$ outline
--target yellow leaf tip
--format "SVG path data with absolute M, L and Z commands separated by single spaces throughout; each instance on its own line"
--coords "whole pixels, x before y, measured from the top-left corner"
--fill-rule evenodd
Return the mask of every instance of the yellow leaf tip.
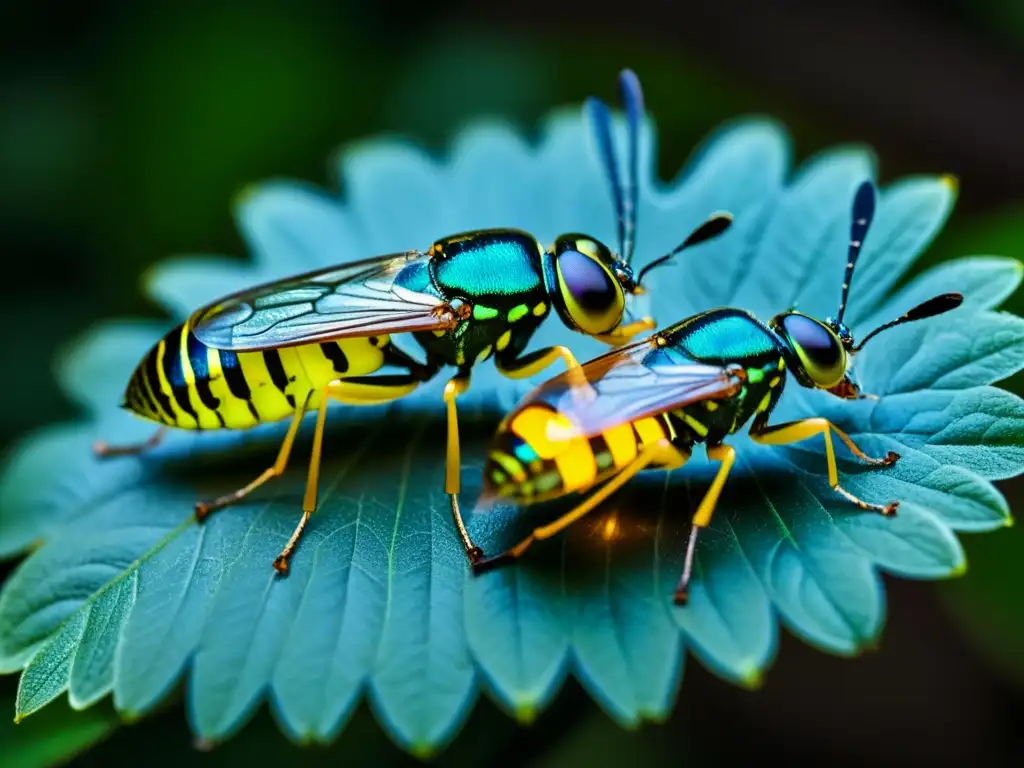
M 530 725 L 537 719 L 538 711 L 533 701 L 526 701 L 515 704 L 514 712 L 514 716 L 517 722 L 522 725 Z
M 143 717 L 142 713 L 132 710 L 124 710 L 119 713 L 122 721 L 126 724 L 133 724 L 139 721 Z
M 747 663 L 741 667 L 739 681 L 746 688 L 752 690 L 760 689 L 764 684 L 764 677 L 760 669 L 754 663 Z
M 954 194 L 958 193 L 960 185 L 959 178 L 952 174 L 943 174 L 941 177 L 941 182 Z
M 1015 520 L 1012 516 L 1008 515 L 1004 521 L 1004 526 L 1011 529 L 1015 524 Z
M 259 194 L 260 188 L 258 184 L 252 183 L 244 185 L 237 190 L 233 196 L 233 205 L 237 207 L 244 205 L 252 200 Z
M 641 714 L 644 721 L 655 725 L 664 725 L 669 719 L 670 712 L 642 709 Z
M 410 750 L 410 754 L 414 757 L 421 760 L 427 760 L 433 757 L 437 751 L 435 746 L 425 743 L 416 743 L 411 746 Z
M 966 559 L 964 559 L 951 570 L 950 575 L 952 577 L 959 577 L 965 574 L 968 569 L 968 565 Z

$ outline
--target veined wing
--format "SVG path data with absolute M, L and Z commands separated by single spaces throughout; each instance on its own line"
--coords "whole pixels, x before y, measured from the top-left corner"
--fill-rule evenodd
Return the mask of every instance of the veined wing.
M 459 320 L 457 312 L 441 298 L 427 293 L 409 290 L 395 284 L 395 278 L 406 267 L 430 258 L 425 253 L 410 251 L 383 256 L 304 274 L 265 284 L 230 295 L 194 312 L 190 324 L 193 332 L 202 343 L 214 348 L 241 351 L 250 351 L 347 337 L 454 328 Z
M 576 372 L 567 371 L 543 383 L 526 397 L 523 404 L 544 402 L 566 417 L 572 426 L 564 439 L 580 436 L 590 437 L 615 426 L 676 409 L 698 401 L 723 399 L 738 393 L 745 379 L 745 372 L 738 366 L 725 367 L 661 356 L 653 337 L 609 352 L 582 365 Z

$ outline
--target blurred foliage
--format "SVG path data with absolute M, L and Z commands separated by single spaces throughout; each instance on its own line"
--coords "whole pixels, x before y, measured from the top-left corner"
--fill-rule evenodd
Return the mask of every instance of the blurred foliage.
M 14 710 L 15 687 L 13 678 L 0 682 L 0 712 L 6 713 L 0 719 L 0 753 L 3 757 L 4 768 L 43 768 L 64 763 L 72 756 L 96 744 L 117 728 L 119 720 L 108 702 L 80 713 L 72 710 L 65 701 L 58 702 L 38 719 L 15 724 L 6 714 Z
M 1018 0 L 940 0 L 935 4 L 951 15 L 957 22 L 971 26 L 987 38 L 1004 41 L 1020 50 L 1024 50 L 1024 5 Z
M 1024 527 L 1018 516 L 1018 524 L 1006 531 L 993 536 L 967 536 L 963 541 L 969 564 L 969 577 L 944 586 L 942 591 L 945 601 L 957 619 L 955 626 L 974 644 L 981 658 L 999 672 L 1008 675 L 1017 685 L 1024 686 L 1024 588 Z

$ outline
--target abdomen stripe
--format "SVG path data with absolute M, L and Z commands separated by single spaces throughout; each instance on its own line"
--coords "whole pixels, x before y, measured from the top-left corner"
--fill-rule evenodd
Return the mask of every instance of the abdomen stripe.
M 143 367 L 143 371 L 138 374 L 135 378 L 135 386 L 133 392 L 138 400 L 140 397 L 147 410 L 165 422 L 160 409 L 154 401 L 149 391 L 148 383 L 146 380 L 148 377 Z
M 182 358 L 182 334 L 187 332 L 184 326 L 180 326 L 166 336 L 164 343 L 163 363 L 164 373 L 169 384 L 173 395 L 179 407 L 196 421 L 197 427 L 199 426 L 199 418 L 190 400 L 188 383 L 186 379 Z
M 160 385 L 160 380 L 157 365 L 157 355 L 160 348 L 159 344 L 153 347 L 147 356 L 145 362 L 145 382 L 159 406 L 158 410 L 169 424 L 177 424 L 177 419 L 172 404 Z
M 325 357 L 330 361 L 335 372 L 339 374 L 345 374 L 348 370 L 349 364 L 344 352 L 336 342 L 323 342 L 319 345 Z
M 251 390 L 244 376 L 237 354 L 229 350 L 218 350 L 222 369 L 230 392 L 236 397 L 246 402 L 251 413 L 256 420 L 260 422 L 260 417 L 251 399 Z
M 267 349 L 263 351 L 264 362 L 273 384 L 286 398 L 291 408 L 295 409 L 296 405 L 295 397 L 286 391 L 289 384 L 289 379 L 286 373 L 279 351 L 275 349 Z
M 194 375 L 196 391 L 202 404 L 216 415 L 220 423 L 224 427 L 224 420 L 218 410 L 221 400 L 214 395 L 210 386 L 207 348 L 191 332 L 187 331 L 187 353 L 189 364 Z

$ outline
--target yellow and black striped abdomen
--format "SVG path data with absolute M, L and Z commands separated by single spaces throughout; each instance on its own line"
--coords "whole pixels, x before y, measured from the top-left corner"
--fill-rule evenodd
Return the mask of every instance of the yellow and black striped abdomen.
M 277 421 L 293 414 L 299 404 L 305 402 L 307 411 L 319 405 L 320 392 L 331 380 L 373 373 L 384 366 L 384 349 L 389 342 L 387 337 L 354 338 L 293 347 L 238 353 L 206 347 L 183 324 L 173 329 L 151 349 L 133 373 L 125 393 L 123 406 L 144 418 L 169 426 L 185 429 L 246 429 L 261 423 Z
M 553 499 L 572 492 L 582 492 L 616 474 L 631 463 L 645 446 L 673 437 L 673 429 L 665 415 L 648 417 L 619 425 L 591 437 L 562 437 L 572 432 L 573 426 L 567 417 L 544 404 L 529 404 L 506 421 L 507 428 L 497 435 L 488 455 L 484 473 L 485 495 L 506 497 L 521 503 L 533 503 Z

